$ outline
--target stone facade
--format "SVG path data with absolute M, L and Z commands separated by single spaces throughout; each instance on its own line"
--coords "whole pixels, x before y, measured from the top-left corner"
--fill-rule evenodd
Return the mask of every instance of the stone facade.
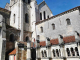
M 0 30 L 1 32 L 0 37 L 1 41 L 0 50 L 0 59 L 3 60 L 27 60 L 25 59 L 30 60 L 80 60 L 80 28 L 80 21 L 79 23 L 80 17 L 80 6 L 74 8 L 59 14 L 54 16 L 53 15 L 51 11 L 47 5 L 45 1 L 42 2 L 38 5 L 36 0 L 10 0 L 10 4 L 8 3 L 6 4 L 5 9 L 1 8 L 0 9 Z M 6 56 L 5 54 L 6 52 Z

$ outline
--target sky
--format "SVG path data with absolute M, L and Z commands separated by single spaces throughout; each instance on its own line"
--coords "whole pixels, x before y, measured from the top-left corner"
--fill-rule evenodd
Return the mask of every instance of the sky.
M 80 6 L 80 0 L 45 0 L 46 3 L 51 10 L 54 16 L 55 15 L 56 15 L 63 12 L 78 6 Z M 10 3 L 10 0 L 1 0 L 0 3 L 0 7 L 4 8 L 6 4 L 6 3 Z M 37 2 L 38 4 L 42 2 L 44 0 L 37 0 Z

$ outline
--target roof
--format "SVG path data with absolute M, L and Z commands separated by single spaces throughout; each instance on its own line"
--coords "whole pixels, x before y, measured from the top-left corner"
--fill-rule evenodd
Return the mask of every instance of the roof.
M 64 44 L 65 43 L 75 42 L 75 36 L 69 36 L 67 37 L 63 37 Z
M 56 39 L 49 40 L 51 41 L 49 42 L 53 45 L 59 44 L 58 38 Z
M 0 7 L 0 11 L 7 12 L 5 13 L 10 13 L 12 12 L 8 10 Z
M 15 55 L 16 53 L 16 49 L 13 50 L 13 51 L 8 54 L 10 55 Z
M 74 11 L 78 9 L 80 9 L 80 6 L 78 6 L 76 7 L 71 9 L 61 13 L 57 15 L 51 17 L 47 19 L 38 21 L 37 23 L 36 21 L 36 25 L 37 25 L 43 22 L 50 20 L 50 19 L 55 18 L 61 15 L 68 13 L 72 11 Z
M 46 42 L 45 41 L 41 41 L 43 42 L 40 42 L 40 45 L 41 47 L 46 46 Z

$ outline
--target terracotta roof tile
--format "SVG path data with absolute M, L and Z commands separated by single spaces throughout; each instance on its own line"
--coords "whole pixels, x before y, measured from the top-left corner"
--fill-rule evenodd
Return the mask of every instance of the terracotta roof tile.
M 52 39 L 51 41 L 50 39 L 50 43 L 53 45 L 59 44 L 59 43 L 58 39 Z
M 46 46 L 46 42 L 45 41 L 41 41 L 43 42 L 40 42 L 40 46 Z
M 15 55 L 16 53 L 16 49 L 15 49 L 10 53 L 8 54 L 10 55 Z
M 11 13 L 12 12 L 8 10 L 0 7 L 0 11 Z
M 69 36 L 67 37 L 63 37 L 64 44 L 65 43 L 75 42 L 75 36 Z

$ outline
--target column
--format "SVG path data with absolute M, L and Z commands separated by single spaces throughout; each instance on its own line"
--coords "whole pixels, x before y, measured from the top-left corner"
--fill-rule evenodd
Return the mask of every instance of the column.
M 63 60 L 67 59 L 66 58 L 65 49 L 64 44 L 61 44 L 60 47 L 61 47 L 60 52 L 61 50 L 61 58 L 63 58 Z
M 31 60 L 31 42 L 29 40 L 27 43 L 27 60 Z

